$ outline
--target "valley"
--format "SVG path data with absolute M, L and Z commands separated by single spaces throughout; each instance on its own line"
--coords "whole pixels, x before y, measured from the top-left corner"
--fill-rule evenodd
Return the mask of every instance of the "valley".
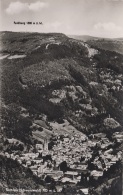
M 7 162 L 12 160 L 17 164 L 16 168 L 20 170 L 19 175 L 19 182 L 13 173 L 10 165 L 10 176 L 7 181 L 3 179 L 6 174 L 6 167 L 2 173 L 0 191 L 5 192 L 5 187 L 19 188 L 20 184 L 25 190 L 32 185 L 40 189 L 44 192 L 56 190 L 60 193 L 64 192 L 73 194 L 81 193 L 88 194 L 102 194 L 111 193 L 112 189 L 118 185 L 120 186 L 119 191 L 119 195 L 121 192 L 121 173 L 122 167 L 121 163 L 122 155 L 121 146 L 122 148 L 123 128 L 123 102 L 122 98 L 123 94 L 123 54 L 106 49 L 102 46 L 97 46 L 96 40 L 83 41 L 68 37 L 60 33 L 50 33 L 46 34 L 40 33 L 26 33 L 0 32 L 0 40 L 2 47 L 0 51 L 0 60 L 2 73 L 1 80 L 1 141 L 0 147 L 2 156 L 1 165 L 3 165 L 3 161 Z M 28 186 L 25 186 L 22 174 L 28 175 Z M 50 177 L 48 182 L 46 177 Z M 110 188 L 108 183 L 110 179 Z

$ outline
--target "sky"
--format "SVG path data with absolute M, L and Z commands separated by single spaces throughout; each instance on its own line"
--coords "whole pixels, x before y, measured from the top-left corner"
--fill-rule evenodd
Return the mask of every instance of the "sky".
M 123 0 L 0 0 L 0 31 L 10 31 L 39 32 L 43 33 L 52 32 L 59 32 L 64 33 L 68 35 L 88 35 L 98 37 L 103 37 L 112 38 L 123 37 Z M 44 25 L 38 24 L 34 24 L 30 25 L 26 22 L 42 22 Z M 15 23 L 21 22 L 26 24 L 13 24 Z

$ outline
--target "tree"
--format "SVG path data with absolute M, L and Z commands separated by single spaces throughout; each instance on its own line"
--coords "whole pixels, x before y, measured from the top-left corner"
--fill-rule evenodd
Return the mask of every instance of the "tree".
M 48 174 L 45 179 L 46 184 L 47 183 L 51 183 L 52 179 Z
M 51 140 L 48 144 L 48 150 L 51 150 L 53 147 L 54 146 L 54 142 L 52 141 Z
M 68 162 L 64 161 L 59 165 L 61 171 L 66 172 L 68 170 L 67 163 Z

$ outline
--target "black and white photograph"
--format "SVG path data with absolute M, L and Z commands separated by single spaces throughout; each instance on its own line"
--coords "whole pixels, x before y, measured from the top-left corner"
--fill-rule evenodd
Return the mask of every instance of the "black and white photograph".
M 122 152 L 123 148 L 123 0 L 0 0 L 0 195 L 123 195 L 123 156 Z

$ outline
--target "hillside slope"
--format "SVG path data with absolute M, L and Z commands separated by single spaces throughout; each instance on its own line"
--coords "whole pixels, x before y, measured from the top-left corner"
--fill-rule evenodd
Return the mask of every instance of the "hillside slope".
M 34 176 L 30 170 L 21 166 L 18 162 L 0 155 L 0 168 L 1 172 L 0 177 L 0 184 L 1 182 L 0 188 L 0 192 L 4 191 L 5 188 L 16 189 L 20 189 L 18 188 L 25 189 L 38 189 L 36 188 L 41 187 L 41 182 L 38 178 Z M 25 181 L 26 179 L 26 183 Z
M 118 53 L 123 54 L 123 39 L 121 38 L 111 38 L 113 39 L 105 38 L 95 37 L 83 35 L 84 36 L 76 36 L 78 35 L 74 36 L 74 35 L 69 37 L 79 40 L 81 40 L 88 43 L 89 44 L 93 47 L 98 47 L 96 48 L 112 51 L 114 51 Z
M 70 38 L 65 35 L 58 33 L 45 34 L 35 33 L 25 33 L 3 32 L 0 34 L 2 47 L 0 53 L 0 58 L 2 73 L 1 82 L 2 80 L 2 87 L 1 91 L 2 97 L 1 101 L 2 115 L 2 126 L 1 130 L 3 135 L 2 139 L 4 146 L 4 152 L 7 151 L 11 152 L 19 151 L 19 152 L 35 150 L 35 144 L 44 142 L 46 138 L 50 140 L 53 133 L 63 134 L 68 133 L 71 137 L 78 132 L 85 133 L 88 137 L 92 134 L 99 133 L 105 133 L 109 140 L 112 141 L 116 140 L 117 133 L 122 135 L 123 125 L 123 55 L 113 51 L 105 50 L 101 47 L 98 47 L 89 42 L 85 43 L 85 42 Z M 114 154 L 116 151 L 116 147 L 120 145 L 120 143 L 114 142 Z M 8 143 L 14 138 L 13 144 Z
M 2 58 L 2 91 L 3 109 L 3 125 L 8 122 L 4 118 L 8 116 L 5 114 L 11 111 L 16 113 L 16 117 L 20 120 L 21 107 L 26 107 L 29 112 L 29 115 L 40 113 L 47 115 L 48 119 L 49 120 L 68 119 L 77 129 L 86 133 L 107 131 L 104 125 L 104 119 L 109 117 L 115 119 L 119 124 L 120 130 L 123 124 L 122 120 L 123 114 L 122 100 L 123 90 L 122 83 L 123 85 L 123 56 L 117 53 L 93 48 L 87 44 L 67 37 L 61 34 L 50 34 L 16 33 L 8 32 L 2 34 L 3 47 L 1 52 L 1 56 L 9 55 L 14 57 L 18 49 L 18 55 L 23 51 L 26 56 L 22 58 L 15 58 L 9 59 L 9 57 Z M 5 124 L 5 129 L 9 136 L 14 135 L 16 138 L 16 130 L 13 124 Z M 9 48 L 11 44 L 11 53 Z M 12 117 L 10 113 L 8 117 Z M 114 130 L 110 130 L 112 134 Z M 25 133 L 29 134 L 29 130 Z

